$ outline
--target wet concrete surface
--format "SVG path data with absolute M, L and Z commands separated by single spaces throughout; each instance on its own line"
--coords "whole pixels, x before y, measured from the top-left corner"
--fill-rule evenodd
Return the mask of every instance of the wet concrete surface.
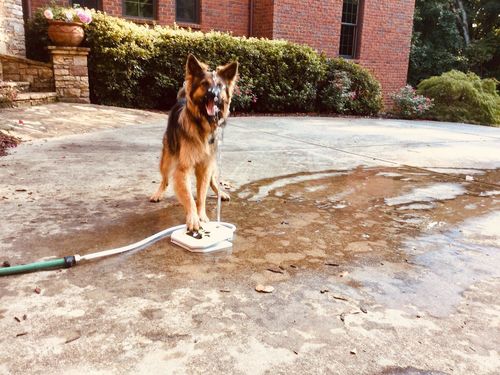
M 0 278 L 0 373 L 242 373 L 420 374 L 497 374 L 500 370 L 500 155 L 490 151 L 500 145 L 500 132 L 480 127 L 423 124 L 418 141 L 428 145 L 403 163 L 398 161 L 399 156 L 416 145 L 410 141 L 418 132 L 413 123 L 366 123 L 366 133 L 350 129 L 337 119 L 234 119 L 225 136 L 223 174 L 233 199 L 223 205 L 222 219 L 238 226 L 232 251 L 202 255 L 189 253 L 163 239 L 146 250 L 82 264 L 70 269 Z M 84 254 L 131 243 L 182 221 L 182 210 L 171 193 L 158 205 L 146 201 L 158 182 L 156 167 L 162 124 L 43 140 L 19 147 L 14 154 L 0 160 L 2 179 L 0 193 L 4 219 L 0 224 L 0 255 L 12 264 L 77 253 Z M 370 137 L 391 147 L 374 155 L 350 147 L 349 140 L 358 137 L 357 144 L 370 141 Z M 450 153 L 445 160 L 433 159 L 432 137 L 437 137 Z M 253 290 L 258 283 L 275 287 L 273 294 L 261 294 Z M 460 153 L 467 138 L 476 152 Z M 209 198 L 209 217 L 215 217 L 215 199 Z

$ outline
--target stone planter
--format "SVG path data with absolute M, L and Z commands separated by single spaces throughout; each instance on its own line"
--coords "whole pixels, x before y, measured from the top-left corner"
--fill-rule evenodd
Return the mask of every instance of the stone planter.
M 48 35 L 53 44 L 57 46 L 74 47 L 78 47 L 84 39 L 84 31 L 81 23 L 60 21 L 50 21 L 48 29 Z

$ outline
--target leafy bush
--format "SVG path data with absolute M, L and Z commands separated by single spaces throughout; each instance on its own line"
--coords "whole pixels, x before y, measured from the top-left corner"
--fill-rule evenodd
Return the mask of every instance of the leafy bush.
M 376 114 L 381 108 L 380 85 L 365 69 L 341 59 L 327 59 L 309 47 L 279 40 L 270 40 L 232 36 L 226 33 L 215 32 L 205 33 L 188 31 L 175 28 L 142 26 L 97 12 L 92 14 L 93 22 L 85 26 L 86 36 L 85 45 L 91 48 L 89 59 L 89 75 L 91 100 L 96 103 L 130 107 L 166 109 L 175 103 L 177 92 L 184 79 L 184 68 L 187 55 L 191 53 L 212 67 L 236 60 L 240 62 L 239 79 L 232 106 L 235 111 L 285 112 L 335 111 L 356 114 Z M 35 59 L 47 59 L 45 48 L 48 42 L 46 36 L 47 22 L 39 11 L 28 24 L 29 56 Z M 328 96 L 336 93 L 331 86 L 336 70 L 345 72 L 351 83 L 355 98 L 338 104 Z
M 434 106 L 429 112 L 429 116 L 434 119 L 442 121 L 451 121 L 491 125 L 500 125 L 500 97 L 495 89 L 498 82 L 494 79 L 482 79 L 474 73 L 465 73 L 453 70 L 438 76 L 431 77 L 421 82 L 418 86 L 418 93 L 431 98 L 434 102 Z
M 423 114 L 427 112 L 433 105 L 432 99 L 417 94 L 415 90 L 411 85 L 407 85 L 392 95 L 394 103 L 393 113 L 400 117 L 410 119 L 421 118 Z
M 341 58 L 335 58 L 326 60 L 326 72 L 323 80 L 320 84 L 318 99 L 320 111 L 364 115 L 373 115 L 378 113 L 382 107 L 382 101 L 381 88 L 379 82 L 364 68 Z
M 0 108 L 3 108 L 12 107 L 14 102 L 16 99 L 19 92 L 18 91 L 15 87 L 8 85 L 4 85 L 6 86 L 0 86 Z M 0 83 L 2 82 L 1 80 Z

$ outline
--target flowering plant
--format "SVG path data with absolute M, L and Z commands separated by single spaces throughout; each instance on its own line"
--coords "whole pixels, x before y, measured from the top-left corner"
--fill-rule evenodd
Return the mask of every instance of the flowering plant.
M 64 21 L 69 23 L 74 22 L 88 24 L 92 22 L 92 15 L 90 10 L 86 8 L 82 8 L 75 4 L 75 8 L 71 8 L 53 7 L 45 9 L 43 13 L 44 17 L 48 20 Z
M 350 103 L 357 99 L 357 94 L 352 87 L 353 83 L 347 72 L 339 70 L 334 72 L 332 79 L 328 82 L 328 86 L 324 89 L 324 96 L 323 100 L 326 106 L 337 113 L 344 113 L 348 111 Z
M 398 115 L 404 118 L 417 118 L 422 116 L 427 111 L 432 108 L 433 104 L 433 100 L 422 95 L 418 95 L 413 87 L 409 85 L 404 86 L 406 87 L 401 88 L 398 92 L 394 93 L 391 97 L 394 101 L 394 105 L 393 112 Z

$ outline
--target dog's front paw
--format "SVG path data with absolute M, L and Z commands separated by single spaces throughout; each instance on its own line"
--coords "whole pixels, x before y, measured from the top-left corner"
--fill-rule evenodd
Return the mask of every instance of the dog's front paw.
M 160 202 L 160 201 L 162 198 L 162 193 L 156 192 L 156 193 L 152 195 L 149 199 L 149 201 L 155 203 Z
M 186 216 L 186 225 L 188 230 L 191 231 L 198 231 L 200 228 L 200 219 L 197 213 L 191 213 Z
M 221 200 L 224 201 L 229 201 L 230 199 L 230 195 L 228 193 L 224 192 L 220 192 L 221 196 Z

